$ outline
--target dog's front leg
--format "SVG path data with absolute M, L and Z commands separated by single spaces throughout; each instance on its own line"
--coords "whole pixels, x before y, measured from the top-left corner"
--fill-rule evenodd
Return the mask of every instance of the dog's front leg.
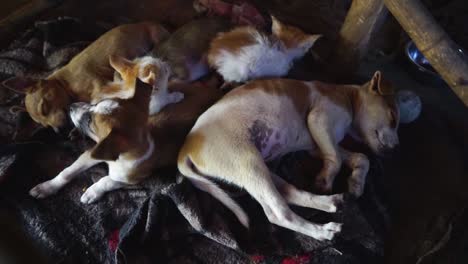
M 82 195 L 80 200 L 82 203 L 89 204 L 94 202 L 101 198 L 105 193 L 114 190 L 119 189 L 127 185 L 126 183 L 121 182 L 113 180 L 110 176 L 107 176 L 103 177 L 88 188 L 84 194 Z
M 158 113 L 162 109 L 169 104 L 176 103 L 180 102 L 184 98 L 184 94 L 180 92 L 170 92 L 167 90 L 153 90 L 150 101 L 149 110 L 149 115 L 152 115 Z
M 321 157 L 323 160 L 323 166 L 315 181 L 315 187 L 324 193 L 329 193 L 331 192 L 334 179 L 340 169 L 342 162 L 336 141 L 334 137 L 334 132 L 330 123 L 333 123 L 326 115 L 313 112 L 309 114 L 307 119 L 309 131 L 313 139 L 319 148 Z
M 90 156 L 90 151 L 86 151 L 73 163 L 62 171 L 56 177 L 51 180 L 42 183 L 37 185 L 30 190 L 29 194 L 36 198 L 44 198 L 55 193 L 82 172 L 102 161 L 94 159 Z
M 354 153 L 346 150 L 340 147 L 340 152 L 343 159 L 345 163 L 349 166 L 352 171 L 352 173 L 348 181 L 348 189 L 350 193 L 356 197 L 361 196 L 364 190 L 366 178 L 369 168 L 369 161 L 367 157 L 363 154 L 359 153 Z

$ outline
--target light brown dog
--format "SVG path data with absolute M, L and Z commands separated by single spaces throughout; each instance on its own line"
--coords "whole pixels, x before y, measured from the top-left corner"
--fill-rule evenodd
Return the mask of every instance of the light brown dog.
M 299 190 L 271 172 L 264 162 L 280 157 L 289 152 L 300 150 L 307 150 L 323 159 L 324 165 L 316 181 L 324 191 L 330 191 L 335 176 L 339 170 L 343 161 L 353 170 L 349 182 L 349 191 L 357 196 L 362 194 L 366 175 L 369 167 L 369 162 L 365 155 L 348 151 L 338 145 L 347 133 L 362 141 L 377 153 L 395 147 L 398 143 L 397 129 L 399 122 L 410 122 L 419 115 L 421 105 L 418 97 L 410 92 L 399 93 L 397 97 L 390 84 L 384 80 L 380 72 L 376 72 L 372 79 L 362 86 L 352 85 L 334 85 L 317 82 L 307 82 L 285 79 L 257 80 L 237 88 L 226 95 L 199 118 L 189 134 L 179 154 L 178 165 L 180 172 L 187 177 L 199 188 L 211 194 L 234 212 L 243 225 L 248 226 L 248 217 L 239 205 L 209 179 L 213 177 L 236 185 L 244 189 L 261 204 L 268 219 L 273 223 L 318 239 L 330 239 L 341 230 L 341 225 L 336 223 L 321 225 L 310 223 L 296 214 L 288 207 L 287 203 L 332 212 L 337 210 L 336 205 L 342 201 L 342 195 L 322 196 Z M 412 106 L 415 111 L 408 115 L 408 106 Z
M 54 178 L 38 185 L 30 190 L 30 194 L 37 198 L 43 198 L 55 193 L 82 172 L 99 163 L 104 162 L 109 165 L 109 174 L 88 188 L 81 198 L 82 203 L 91 203 L 97 200 L 109 191 L 138 183 L 150 174 L 155 169 L 176 164 L 178 152 L 184 141 L 186 136 L 198 117 L 204 111 L 222 96 L 217 84 L 211 82 L 204 86 L 200 83 L 186 84 L 175 84 L 170 87 L 171 91 L 183 93 L 186 99 L 178 103 L 167 105 L 159 113 L 149 116 L 149 104 L 151 99 L 152 86 L 141 82 L 134 74 L 136 88 L 131 99 L 106 99 L 96 104 L 82 103 L 72 103 L 70 114 L 72 120 L 76 127 L 97 143 L 93 148 L 85 152 L 73 163 Z M 168 78 L 168 75 L 157 75 L 161 78 Z M 121 71 L 124 69 L 115 69 Z
M 67 109 L 72 102 L 78 101 L 95 103 L 110 95 L 105 91 L 106 85 L 114 79 L 114 71 L 109 64 L 109 56 L 114 55 L 131 58 L 143 55 L 152 49 L 155 44 L 168 37 L 169 33 L 160 25 L 152 22 L 142 22 L 144 23 L 121 25 L 104 34 L 75 57 L 66 65 L 43 80 L 35 80 L 24 77 L 16 77 L 6 80 L 3 85 L 17 91 L 26 93 L 25 106 L 32 119 L 44 126 L 49 126 L 57 130 L 66 123 Z

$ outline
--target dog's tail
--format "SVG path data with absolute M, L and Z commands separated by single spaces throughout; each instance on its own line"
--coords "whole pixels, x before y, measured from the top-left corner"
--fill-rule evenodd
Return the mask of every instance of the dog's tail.
M 231 198 L 227 193 L 213 182 L 211 181 L 197 169 L 195 165 L 188 156 L 179 158 L 178 167 L 179 171 L 191 181 L 197 188 L 206 192 L 212 195 L 233 212 L 236 216 L 242 225 L 249 229 L 249 219 L 247 215 L 244 210 L 240 207 L 238 203 Z

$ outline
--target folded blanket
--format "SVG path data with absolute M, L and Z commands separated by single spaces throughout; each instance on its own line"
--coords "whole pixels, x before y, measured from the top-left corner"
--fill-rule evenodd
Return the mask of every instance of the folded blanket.
M 28 190 L 36 184 L 53 177 L 77 158 L 91 143 L 83 138 L 70 141 L 45 130 L 31 138 L 29 143 L 3 145 L 0 150 L 0 212 L 8 212 L 16 217 L 18 223 L 27 233 L 36 246 L 53 262 L 78 263 L 319 263 L 381 263 L 383 256 L 383 240 L 389 224 L 386 208 L 378 194 L 382 192 L 381 169 L 377 160 L 372 160 L 365 194 L 358 200 L 348 200 L 341 212 L 330 214 L 311 209 L 292 207 L 303 217 L 313 222 L 322 223 L 333 221 L 344 223 L 344 229 L 333 241 L 320 242 L 306 236 L 273 225 L 268 222 L 259 204 L 242 191 L 231 192 L 252 219 L 249 231 L 242 227 L 231 212 L 211 196 L 195 188 L 172 168 L 157 171 L 140 185 L 128 189 L 115 191 L 106 195 L 97 203 L 90 205 L 82 205 L 78 200 L 85 188 L 106 174 L 107 168 L 98 166 L 87 171 L 57 194 L 44 200 L 36 200 L 28 195 Z M 87 25 L 75 19 L 64 18 L 37 24 L 0 54 L 0 78 L 18 75 L 44 76 L 66 62 L 101 32 L 106 29 Z M 302 188 L 309 189 L 321 165 L 302 151 L 288 155 L 270 166 L 275 172 L 287 180 Z M 7 114 L 7 108 L 0 106 L 0 122 L 10 124 L 15 117 Z M 350 171 L 343 171 L 336 191 L 343 191 L 345 179 Z M 1 135 L 5 139 L 14 132 L 11 127 Z

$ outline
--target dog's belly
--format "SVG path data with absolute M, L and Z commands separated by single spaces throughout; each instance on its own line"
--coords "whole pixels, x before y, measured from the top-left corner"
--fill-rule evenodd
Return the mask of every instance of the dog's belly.
M 253 144 L 265 160 L 271 160 L 293 151 L 304 150 L 313 150 L 315 147 L 307 127 L 305 117 L 298 113 L 293 101 L 288 97 L 276 94 L 271 94 L 261 90 L 253 90 L 240 94 L 241 90 L 239 90 L 227 95 L 224 99 L 207 110 L 197 121 L 192 130 L 192 132 L 199 130 L 209 134 L 219 134 L 223 136 L 230 145 L 238 140 L 248 143 Z
M 275 159 L 293 151 L 314 149 L 315 147 L 312 141 L 305 124 L 301 124 L 293 121 L 288 123 L 282 122 L 269 122 L 262 120 L 254 120 L 249 129 L 250 140 L 260 152 L 263 158 L 267 161 Z

